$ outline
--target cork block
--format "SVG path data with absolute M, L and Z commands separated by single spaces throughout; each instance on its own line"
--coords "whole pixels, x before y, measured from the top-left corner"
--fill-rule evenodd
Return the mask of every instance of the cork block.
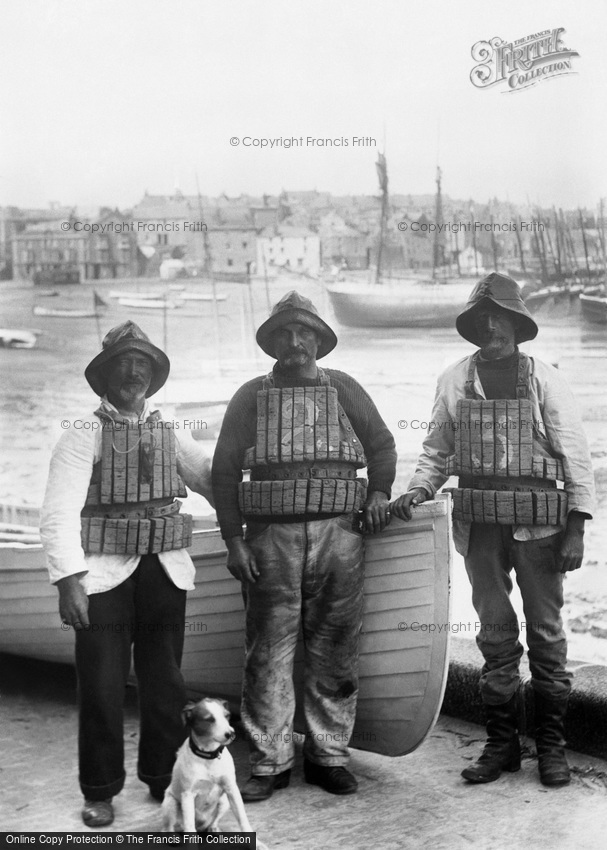
M 493 402 L 494 406 L 494 474 L 500 476 L 508 476 L 508 467 L 509 443 L 510 437 L 508 425 L 507 401 L 499 399 Z
M 149 549 L 150 553 L 157 553 L 161 551 L 163 546 L 165 525 L 165 520 L 162 518 L 155 518 L 151 520 L 150 545 Z
M 317 513 L 325 509 L 323 506 L 323 500 L 324 486 L 326 483 L 326 479 L 308 479 L 308 490 L 306 511 L 310 513 Z
M 304 414 L 303 437 L 303 453 L 304 461 L 315 461 L 315 449 L 316 406 L 315 399 L 315 387 L 304 387 Z
M 89 517 L 88 522 L 89 527 L 88 534 L 88 551 L 92 553 L 101 553 L 103 550 L 103 532 L 104 520 L 100 517 Z
M 471 474 L 476 475 L 482 474 L 483 466 L 482 457 L 482 410 L 480 401 L 469 400 L 470 410 L 469 442 L 470 448 L 470 470 Z
M 283 515 L 283 483 L 285 482 L 279 480 L 271 482 L 271 515 Z
M 481 457 L 482 473 L 485 475 L 493 475 L 495 470 L 495 444 L 496 442 L 494 401 L 481 401 Z
M 279 450 L 280 420 L 281 413 L 280 408 L 281 390 L 274 388 L 268 390 L 267 438 L 267 459 L 268 463 L 275 463 L 279 462 L 280 458 Z
M 339 420 L 338 397 L 337 390 L 333 387 L 327 387 L 327 419 L 329 444 L 328 459 L 339 459 L 340 455 L 340 431 Z
M 514 493 L 510 491 L 495 491 L 496 519 L 497 523 L 511 525 L 515 523 L 515 512 Z
M 328 459 L 329 444 L 328 423 L 327 396 L 327 387 L 314 387 L 314 402 L 316 410 L 316 425 L 315 434 L 316 460 L 324 460 Z
M 102 550 L 104 554 L 116 554 L 118 551 L 117 547 L 118 529 L 118 519 L 110 518 L 106 518 L 104 521 L 103 534 L 103 546 Z
M 107 422 L 103 419 L 102 440 L 101 475 L 101 480 L 100 495 L 102 504 L 112 504 L 112 486 L 113 464 L 113 431 Z
M 154 454 L 153 439 L 153 435 L 148 425 L 141 425 L 141 438 L 139 444 L 139 501 L 146 502 L 151 498 L 151 483 L 153 475 L 153 458 Z
M 484 522 L 489 523 L 496 523 L 497 521 L 496 491 L 492 490 L 483 491 L 483 506 Z
M 255 459 L 257 464 L 264 465 L 267 463 L 267 442 L 268 408 L 268 391 L 261 390 L 257 392 L 257 423 L 256 436 Z M 246 468 L 250 468 L 253 464 L 252 460 L 249 456 Z
M 137 554 L 147 554 L 150 550 L 150 540 L 152 532 L 152 524 L 151 520 L 139 520 Z
M 305 411 L 305 397 L 304 388 L 299 387 L 293 389 L 293 452 L 292 457 L 294 462 L 302 462 L 304 459 L 304 433 Z
M 286 480 L 283 482 L 282 495 L 282 514 L 291 514 L 295 513 L 295 486 L 296 482 L 293 480 Z
M 293 392 L 293 388 L 283 388 L 281 396 L 281 402 L 280 449 L 282 462 L 289 463 L 293 461 L 293 409 L 294 405 Z
M 295 481 L 295 498 L 294 502 L 295 506 L 294 514 L 301 514 L 306 513 L 308 497 L 308 479 L 304 480 L 299 479 Z
M 113 431 L 113 441 L 112 445 L 113 451 L 112 503 L 117 504 L 126 502 L 127 482 L 127 465 L 128 461 L 127 452 L 127 425 L 124 423 L 117 423 Z
M 126 446 L 127 452 L 126 459 L 127 473 L 125 502 L 135 502 L 139 501 L 139 447 L 141 431 L 139 425 L 131 425 L 126 431 L 127 444 Z
M 152 493 L 151 498 L 155 499 L 163 497 L 163 486 L 164 482 L 163 475 L 163 450 L 162 441 L 163 429 L 158 427 L 158 423 L 154 423 L 152 434 L 154 448 L 153 451 L 153 470 Z
M 138 542 L 139 520 L 134 519 L 132 520 L 128 520 L 127 539 L 126 546 L 126 554 L 134 555 L 138 553 Z

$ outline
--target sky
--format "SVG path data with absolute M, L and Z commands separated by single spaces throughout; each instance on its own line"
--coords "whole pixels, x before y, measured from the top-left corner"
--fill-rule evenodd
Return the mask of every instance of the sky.
M 2 0 L 3 42 L 0 61 L 0 205 L 46 207 L 49 203 L 130 208 L 145 194 L 197 193 L 197 179 L 202 195 L 276 194 L 283 189 L 329 191 L 334 194 L 378 194 L 375 162 L 378 150 L 386 151 L 391 193 L 434 193 L 437 163 L 443 172 L 443 192 L 452 198 L 486 201 L 494 197 L 516 203 L 595 209 L 607 192 L 607 49 L 607 4 L 602 0 L 513 0 L 494 2 L 431 0 L 287 0 L 103 0 Z M 580 54 L 571 61 L 575 73 L 543 81 L 531 88 L 510 93 L 505 83 L 482 90 L 471 84 L 472 45 L 497 36 L 509 42 L 562 26 L 564 45 Z M 245 139 L 348 139 L 349 146 L 255 147 Z M 353 137 L 374 139 L 378 145 L 353 145 Z

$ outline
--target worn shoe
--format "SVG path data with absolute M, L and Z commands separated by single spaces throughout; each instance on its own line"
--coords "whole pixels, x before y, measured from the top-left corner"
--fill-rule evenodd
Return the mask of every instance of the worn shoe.
M 159 802 L 163 802 L 166 788 L 166 786 L 162 786 L 149 785 L 149 791 L 150 795 L 155 801 Z
M 358 790 L 358 783 L 356 779 L 345 767 L 339 766 L 327 766 L 319 765 L 304 759 L 304 776 L 307 783 L 317 785 L 321 787 L 329 793 L 340 795 L 353 794 Z
M 86 826 L 93 827 L 100 827 L 109 826 L 114 820 L 114 812 L 112 804 L 112 797 L 105 800 L 98 801 L 85 800 L 82 812 L 82 819 Z
M 271 797 L 274 791 L 288 787 L 290 780 L 291 770 L 289 769 L 281 773 L 273 775 L 251 775 L 241 792 L 243 801 L 248 802 L 255 802 L 265 800 Z

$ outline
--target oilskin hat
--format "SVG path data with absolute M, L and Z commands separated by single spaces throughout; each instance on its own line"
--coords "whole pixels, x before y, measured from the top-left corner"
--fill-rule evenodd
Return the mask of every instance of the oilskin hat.
M 334 332 L 320 317 L 315 307 L 311 301 L 294 290 L 286 294 L 273 308 L 269 318 L 259 327 L 256 336 L 256 341 L 265 353 L 275 358 L 273 335 L 276 330 L 290 323 L 298 323 L 313 329 L 318 335 L 320 339 L 316 359 L 322 358 L 335 348 L 337 344 L 337 338 Z
M 170 361 L 166 354 L 151 343 L 147 335 L 133 322 L 129 320 L 109 330 L 102 342 L 102 350 L 87 366 L 84 373 L 89 385 L 98 396 L 104 396 L 107 390 L 107 372 L 110 362 L 116 357 L 128 351 L 135 351 L 143 353 L 151 359 L 153 367 L 153 376 L 149 387 L 146 393 L 146 397 L 152 396 L 164 385 L 168 377 L 170 369 Z
M 456 329 L 462 337 L 477 346 L 481 345 L 475 324 L 475 318 L 480 309 L 495 305 L 512 314 L 510 318 L 515 322 L 515 339 L 517 344 L 535 338 L 538 332 L 538 327 L 525 305 L 521 295 L 519 286 L 515 280 L 503 274 L 493 272 L 478 283 L 473 290 L 464 310 L 456 319 Z

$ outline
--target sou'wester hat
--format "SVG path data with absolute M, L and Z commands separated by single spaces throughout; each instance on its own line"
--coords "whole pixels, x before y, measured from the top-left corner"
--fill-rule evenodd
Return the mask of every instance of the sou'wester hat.
M 507 276 L 496 272 L 492 272 L 475 286 L 463 311 L 456 319 L 456 329 L 462 337 L 477 346 L 481 345 L 475 325 L 475 318 L 480 309 L 485 308 L 493 304 L 512 314 L 510 318 L 515 322 L 517 344 L 535 338 L 538 332 L 538 327 L 524 303 L 518 283 L 513 279 Z
M 337 344 L 337 337 L 328 324 L 321 319 L 313 303 L 293 289 L 285 295 L 273 308 L 270 316 L 259 328 L 256 335 L 256 341 L 265 353 L 272 357 L 276 357 L 274 350 L 273 333 L 280 328 L 291 323 L 299 323 L 313 329 L 318 335 L 320 339 L 316 359 L 320 359 L 332 351 Z
M 102 342 L 102 350 L 87 366 L 84 373 L 89 385 L 98 396 L 106 395 L 107 387 L 106 371 L 111 360 L 127 351 L 135 351 L 143 353 L 151 359 L 153 367 L 153 376 L 149 387 L 146 393 L 146 397 L 152 396 L 164 385 L 168 377 L 170 369 L 170 361 L 166 354 L 151 343 L 147 335 L 130 319 L 109 330 Z

